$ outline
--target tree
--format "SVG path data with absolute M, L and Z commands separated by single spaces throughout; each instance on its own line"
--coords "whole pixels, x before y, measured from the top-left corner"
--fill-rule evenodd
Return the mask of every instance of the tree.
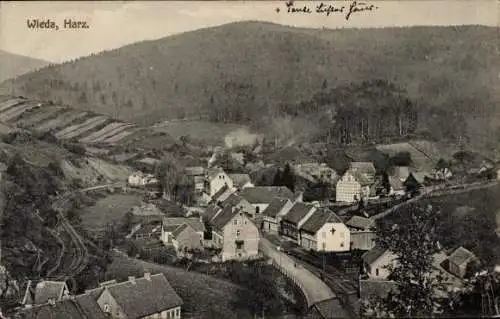
M 378 229 L 377 245 L 386 248 L 396 256 L 397 263 L 388 267 L 390 272 L 389 279 L 395 281 L 398 288 L 394 290 L 385 298 L 375 297 L 368 302 L 370 310 L 378 312 L 374 315 L 381 315 L 385 317 L 394 316 L 398 318 L 417 317 L 431 317 L 440 305 L 442 300 L 435 297 L 438 290 L 443 288 L 441 275 L 433 276 L 433 256 L 437 249 L 438 236 L 436 230 L 439 212 L 429 206 L 425 209 L 416 205 L 410 205 L 406 211 L 400 213 L 405 215 L 399 220 L 401 224 L 385 225 Z
M 281 178 L 282 185 L 280 186 L 285 186 L 291 190 L 293 192 L 294 192 L 295 186 L 295 177 L 291 169 L 290 164 L 287 163 L 283 171 Z
M 161 191 L 168 196 L 172 196 L 177 183 L 179 177 L 181 173 L 181 169 L 176 159 L 170 154 L 166 154 L 162 160 L 157 166 L 155 170 L 155 174 L 160 184 Z

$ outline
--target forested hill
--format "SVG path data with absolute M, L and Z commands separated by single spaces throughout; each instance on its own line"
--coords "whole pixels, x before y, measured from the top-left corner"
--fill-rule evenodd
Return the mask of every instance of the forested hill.
M 441 110 L 457 110 L 456 117 L 475 115 L 474 125 L 481 128 L 489 127 L 500 101 L 499 67 L 500 63 L 498 28 L 473 26 L 327 30 L 321 29 L 302 29 L 261 22 L 239 22 L 185 33 L 157 40 L 143 42 L 58 65 L 48 67 L 2 84 L 19 94 L 60 102 L 114 116 L 126 121 L 137 121 L 147 124 L 170 118 L 188 116 L 204 116 L 212 120 L 232 122 L 259 122 L 284 105 L 310 100 L 319 90 L 333 88 L 350 83 L 360 83 L 365 80 L 384 79 L 406 90 L 408 98 L 430 115 L 426 117 L 443 121 L 451 115 Z
M 0 81 L 2 81 L 19 76 L 19 75 L 33 71 L 38 68 L 44 67 L 49 64 L 49 62 L 42 60 L 19 55 L 0 50 Z

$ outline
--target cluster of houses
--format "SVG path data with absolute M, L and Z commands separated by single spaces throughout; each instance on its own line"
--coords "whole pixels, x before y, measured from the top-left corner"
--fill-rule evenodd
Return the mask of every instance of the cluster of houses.
M 115 280 L 101 283 L 99 287 L 85 291 L 85 293 L 72 296 L 65 281 L 47 281 L 43 280 L 36 282 L 29 281 L 22 301 L 22 305 L 13 318 L 34 319 L 70 318 L 74 319 L 101 318 L 145 319 L 162 318 L 180 319 L 183 302 L 174 289 L 163 274 L 157 274 L 145 273 L 141 278 L 129 277 L 127 281 L 119 282 Z

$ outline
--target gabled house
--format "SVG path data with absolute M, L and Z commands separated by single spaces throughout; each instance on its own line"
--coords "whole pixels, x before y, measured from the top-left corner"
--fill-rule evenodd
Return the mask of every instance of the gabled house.
M 258 258 L 259 231 L 256 225 L 250 219 L 248 215 L 236 207 L 232 207 L 228 205 L 221 210 L 209 221 L 212 229 L 212 246 L 221 249 L 221 253 L 222 261 L 233 260 L 231 259 L 242 260 Z
M 355 202 L 369 197 L 371 192 L 371 187 L 375 182 L 375 174 L 376 172 L 373 163 L 367 162 L 351 162 L 350 167 L 336 184 L 336 202 Z
M 375 246 L 374 248 L 367 252 L 362 255 L 363 267 L 365 274 L 371 279 L 385 280 L 390 276 L 390 271 L 388 268 L 389 265 L 396 266 L 397 264 L 397 256 L 388 250 L 379 246 Z
M 239 190 L 249 187 L 254 187 L 254 185 L 251 180 L 250 176 L 247 174 L 228 174 L 229 178 L 233 181 L 233 186 Z
M 268 232 L 272 232 L 277 233 L 279 230 L 280 223 L 283 216 L 284 216 L 290 211 L 294 204 L 290 199 L 286 198 L 275 198 L 263 212 L 262 214 L 263 218 L 263 231 Z
M 223 207 L 229 206 L 232 207 L 236 207 L 245 213 L 251 215 L 249 216 L 254 217 L 255 213 L 255 207 L 244 198 L 241 196 L 234 193 L 232 195 L 228 197 L 225 201 L 222 202 L 220 206 Z
M 145 273 L 143 278 L 129 277 L 128 281 L 116 283 L 111 283 L 95 289 L 94 294 L 98 296 L 96 300 L 98 305 L 105 314 L 112 318 L 124 318 L 128 319 L 145 318 L 170 318 L 181 319 L 181 309 L 183 302 L 172 287 L 163 274 L 155 274 Z
M 280 225 L 280 234 L 294 241 L 300 245 L 301 241 L 299 229 L 310 216 L 315 212 L 317 208 L 311 204 L 303 203 L 295 203 L 288 213 L 282 217 Z
M 371 250 L 375 245 L 376 233 L 376 229 L 375 220 L 368 218 L 360 216 L 353 216 L 345 223 L 350 231 L 350 250 Z
M 229 176 L 225 173 L 223 169 L 219 168 L 211 168 L 206 171 L 204 183 L 204 192 L 208 197 L 213 198 L 214 195 L 225 186 L 231 189 L 233 188 L 233 183 Z
M 243 189 L 239 194 L 255 207 L 255 215 L 260 215 L 269 205 L 275 198 L 287 198 L 294 201 L 294 194 L 287 187 L 281 186 L 257 186 Z
M 41 305 L 49 303 L 53 304 L 53 303 L 63 300 L 63 298 L 69 295 L 69 290 L 66 282 L 62 281 L 49 281 L 43 280 L 36 282 L 29 280 L 27 286 L 23 299 L 21 303 L 26 307 L 29 307 L 37 305 Z
M 448 257 L 449 265 L 449 271 L 454 275 L 460 278 L 462 278 L 466 275 L 467 267 L 470 262 L 478 261 L 478 258 L 470 251 L 461 246 L 460 246 Z
M 314 211 L 314 212 L 303 224 L 300 228 L 300 244 L 303 248 L 316 251 L 329 252 L 340 252 L 349 251 L 350 235 L 349 230 L 338 216 L 332 211 L 326 208 L 321 208 Z
M 171 217 L 167 217 L 163 219 L 161 231 L 161 241 L 166 245 L 177 245 L 177 247 L 192 249 L 201 248 L 203 242 L 205 227 L 203 223 L 197 218 Z M 186 224 L 189 228 L 182 226 Z

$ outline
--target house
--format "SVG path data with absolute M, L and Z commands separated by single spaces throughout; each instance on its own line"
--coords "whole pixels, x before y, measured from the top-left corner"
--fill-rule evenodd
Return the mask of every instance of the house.
M 321 208 L 314 211 L 312 215 L 307 219 L 299 229 L 300 233 L 300 244 L 303 248 L 316 251 L 329 252 L 340 252 L 349 251 L 350 247 L 350 235 L 349 230 L 339 217 L 332 211 L 326 208 Z
M 390 270 L 388 268 L 389 265 L 395 266 L 397 262 L 397 256 L 388 250 L 379 246 L 375 246 L 374 248 L 366 252 L 362 255 L 363 267 L 365 274 L 367 274 L 370 279 L 384 280 L 388 278 L 390 274 Z
M 159 181 L 151 174 L 145 174 L 141 172 L 135 172 L 128 177 L 128 184 L 132 187 L 143 187 L 147 185 L 155 185 L 159 183 Z
M 37 305 L 41 305 L 49 303 L 54 303 L 61 300 L 65 297 L 69 295 L 69 290 L 66 282 L 62 281 L 49 281 L 43 280 L 36 282 L 28 280 L 27 286 L 22 302 L 21 302 L 25 307 L 29 307 Z
M 227 205 L 222 210 L 218 211 L 214 217 L 209 222 L 212 229 L 212 246 L 221 249 L 222 261 L 233 260 L 244 260 L 258 258 L 259 231 L 256 225 L 251 221 L 249 216 L 238 208 Z
M 139 318 L 181 318 L 181 309 L 183 302 L 172 287 L 163 274 L 155 274 L 145 273 L 143 278 L 129 277 L 128 281 L 116 283 L 112 282 L 96 289 L 91 293 L 98 296 L 96 300 L 102 312 L 113 318 L 122 318 L 126 319 Z
M 236 207 L 245 213 L 250 215 L 250 216 L 254 217 L 255 213 L 255 207 L 244 198 L 242 196 L 235 194 L 233 194 L 230 196 L 224 201 L 220 204 L 221 207 L 225 207 L 228 206 L 232 207 Z
M 194 188 L 194 192 L 196 197 L 200 196 L 203 192 L 204 188 L 205 172 L 204 168 L 200 166 L 189 166 L 184 169 L 184 174 L 193 182 Z
M 275 198 L 287 198 L 294 201 L 294 194 L 287 187 L 281 186 L 256 186 L 258 187 L 245 188 L 240 192 L 240 196 L 244 198 L 255 207 L 255 215 L 260 215 L 269 205 Z
M 22 309 L 14 315 L 14 318 L 25 319 L 52 319 L 56 318 L 73 319 L 86 319 L 90 318 L 97 319 L 105 319 L 110 317 L 103 313 L 96 301 L 88 294 L 81 294 L 83 295 L 74 296 L 57 301 Z
M 254 187 L 254 185 L 251 180 L 250 176 L 247 174 L 228 174 L 229 178 L 233 181 L 233 186 L 239 190 L 249 187 Z
M 226 185 L 229 189 L 233 189 L 233 182 L 225 172 L 220 168 L 211 168 L 206 171 L 204 183 L 204 193 L 209 196 L 207 197 L 214 198 L 212 197 Z
M 375 220 L 368 218 L 360 216 L 353 216 L 345 223 L 350 231 L 350 250 L 371 250 L 375 245 L 376 234 L 375 227 Z
M 360 200 L 360 199 L 369 197 L 371 192 L 371 187 L 375 181 L 375 174 L 376 172 L 373 163 L 367 162 L 351 162 L 350 167 L 336 184 L 336 202 L 355 202 Z
M 288 213 L 282 217 L 280 225 L 280 234 L 294 241 L 300 245 L 300 234 L 299 229 L 310 216 L 315 212 L 317 208 L 311 204 L 303 203 L 295 203 Z
M 279 227 L 282 217 L 286 215 L 290 210 L 294 204 L 290 199 L 286 198 L 275 198 L 263 212 L 262 214 L 263 218 L 263 231 L 268 232 L 273 232 L 277 233 L 279 231 Z
M 162 225 L 161 221 L 154 221 L 150 223 L 138 224 L 133 227 L 131 231 L 126 237 L 130 239 L 138 240 L 147 239 L 159 239 L 161 236 L 161 231 Z
M 216 203 L 220 203 L 224 201 L 231 195 L 237 191 L 233 188 L 231 188 L 226 185 L 225 185 L 217 192 L 216 192 L 212 198 L 212 201 Z
M 189 249 L 197 249 L 201 248 L 204 236 L 205 229 L 205 225 L 197 218 L 173 217 L 165 217 L 162 222 L 161 233 L 161 241 L 166 245 L 171 245 L 183 248 L 186 247 Z M 185 223 L 190 227 L 183 226 Z
M 434 179 L 442 181 L 450 179 L 453 175 L 450 169 L 446 167 L 438 169 L 434 172 Z
M 408 166 L 397 166 L 392 168 L 390 174 L 388 174 L 390 188 L 389 195 L 406 195 L 406 188 L 404 184 L 408 178 L 410 173 L 410 170 Z
M 448 257 L 449 265 L 449 269 L 450 273 L 460 278 L 462 278 L 466 275 L 467 265 L 471 262 L 479 260 L 472 252 L 468 250 L 463 247 L 459 247 Z

